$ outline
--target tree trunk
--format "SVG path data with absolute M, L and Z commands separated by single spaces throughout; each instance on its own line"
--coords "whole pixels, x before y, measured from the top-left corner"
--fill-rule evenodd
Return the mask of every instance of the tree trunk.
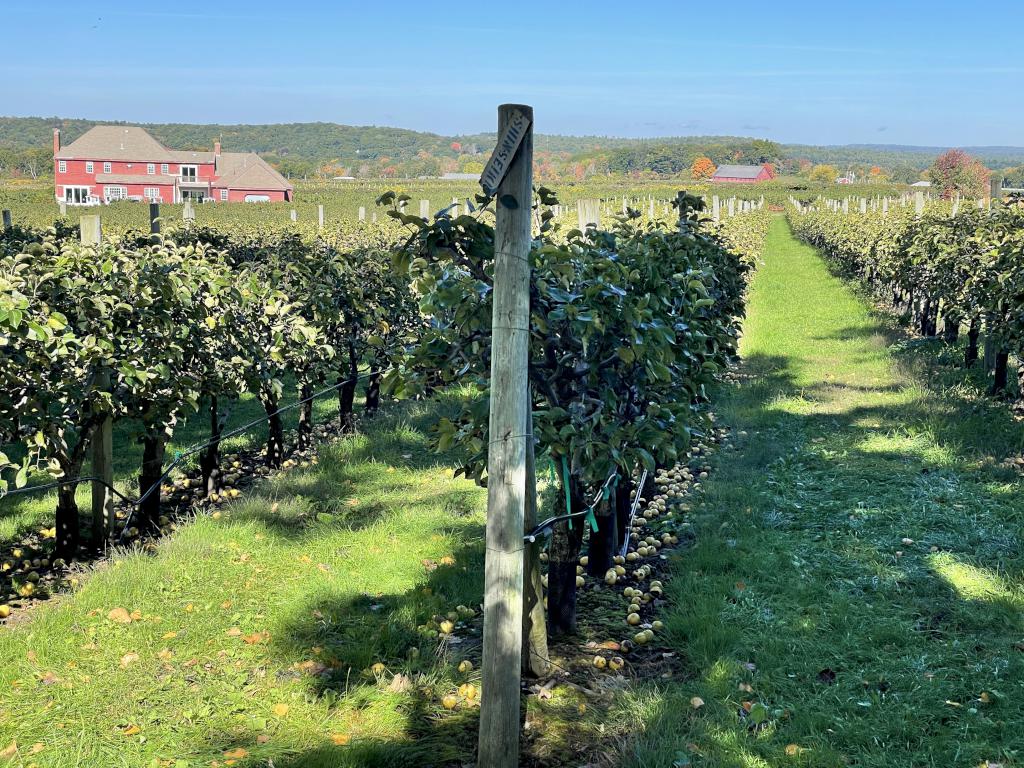
M 955 316 L 950 312 L 946 312 L 943 317 L 943 340 L 948 344 L 955 344 L 958 340 L 959 336 L 960 318 Z
M 964 363 L 965 367 L 970 368 L 978 359 L 978 344 L 980 328 L 979 318 L 973 316 L 970 321 L 967 338 L 968 339 L 965 351 Z
M 525 543 L 524 559 L 523 630 L 522 669 L 524 675 L 539 678 L 548 674 L 550 667 L 545 611 L 543 601 L 544 595 L 540 562 L 541 542 Z M 526 503 L 524 513 L 524 533 L 532 531 L 537 522 L 536 463 L 533 435 L 532 405 L 527 417 L 527 425 L 525 433 L 532 436 L 527 443 L 526 468 Z
M 1005 393 L 1007 385 L 1008 353 L 1005 349 L 999 349 L 995 354 L 993 373 L 993 382 L 989 393 L 995 395 Z
M 284 432 L 281 417 L 278 411 L 278 402 L 276 396 L 271 395 L 264 399 L 263 404 L 268 417 L 268 437 L 265 462 L 268 467 L 279 468 L 283 462 L 284 444 Z
M 140 529 L 143 525 L 155 526 L 160 515 L 161 495 L 160 483 L 162 474 L 165 452 L 165 439 L 163 435 L 155 436 L 148 434 L 144 438 L 143 456 L 141 470 L 139 477 L 139 494 L 140 498 L 153 488 L 152 492 L 140 503 L 139 508 Z
M 585 522 L 583 518 L 573 518 L 571 530 L 568 521 L 561 521 L 554 526 L 549 551 L 548 590 L 548 626 L 551 635 L 576 633 L 576 585 L 577 567 Z M 584 507 L 578 481 L 570 478 L 571 512 L 581 512 Z
M 76 485 L 72 484 L 64 486 L 59 486 L 57 493 L 58 497 L 55 515 L 56 519 L 56 555 L 66 559 L 71 559 L 77 554 L 79 543 L 79 509 L 75 499 Z M 64 472 L 66 478 L 77 476 L 77 471 Z
M 210 397 L 209 411 L 211 440 L 205 451 L 201 454 L 200 465 L 203 487 L 206 494 L 218 491 L 220 487 L 221 472 L 219 467 L 220 455 L 219 451 L 220 439 L 223 429 L 223 422 L 218 411 L 218 399 L 215 395 Z
M 367 385 L 366 392 L 365 411 L 368 416 L 373 416 L 379 409 L 380 405 L 381 373 L 374 373 L 369 378 Z
M 297 446 L 299 450 L 304 450 L 310 447 L 312 443 L 313 427 L 313 405 L 312 400 L 308 400 L 313 393 L 312 385 L 305 383 L 300 387 L 299 394 L 299 398 L 303 401 L 299 407 L 299 412 L 297 442 Z
M 608 569 L 613 566 L 613 557 L 617 553 L 618 537 L 618 522 L 615 508 L 610 497 L 598 503 L 595 513 L 598 524 L 598 531 L 590 531 L 588 551 L 588 572 L 593 576 L 603 578 Z
M 354 343 L 350 342 L 348 346 L 349 356 L 349 370 L 343 383 L 339 389 L 339 414 L 342 433 L 352 433 L 355 429 L 355 422 L 353 408 L 357 384 L 358 364 Z

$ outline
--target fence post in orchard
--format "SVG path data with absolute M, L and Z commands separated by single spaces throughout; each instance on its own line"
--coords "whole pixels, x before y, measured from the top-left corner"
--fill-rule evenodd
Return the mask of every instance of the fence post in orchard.
M 420 217 L 429 220 L 429 200 L 421 199 L 420 202 Z
M 364 206 L 360 206 L 358 210 L 358 217 L 359 221 L 365 221 L 366 217 L 366 210 Z
M 290 214 L 290 219 L 293 223 L 297 221 L 297 212 L 295 209 L 291 209 Z
M 318 230 L 323 232 L 324 226 L 324 208 L 323 204 L 318 204 Z
M 480 180 L 485 193 L 496 197 L 496 209 L 488 463 L 488 499 L 486 535 L 482 683 L 477 766 L 481 768 L 516 768 L 519 758 L 520 683 L 523 633 L 524 527 L 527 490 L 527 447 L 533 436 L 526 435 L 530 406 L 528 373 L 530 305 L 529 300 L 532 190 L 533 110 L 529 106 L 505 104 L 498 108 L 498 142 Z
M 2 222 L 3 230 L 8 230 L 12 228 L 12 218 L 10 210 L 4 209 L 2 212 Z
M 718 195 L 712 195 L 712 217 L 714 222 L 719 224 L 720 218 L 720 200 Z
M 156 235 L 160 234 L 161 229 L 160 220 L 160 210 L 159 203 L 151 202 L 149 206 L 149 212 L 150 230 L 151 234 Z
M 916 217 L 920 218 L 923 214 L 924 208 L 924 193 L 920 190 L 915 193 L 915 213 Z
M 113 484 L 112 419 L 108 413 L 96 428 L 91 443 L 92 475 L 98 479 L 91 483 L 92 540 L 93 546 L 102 547 L 104 542 L 108 540 L 112 532 L 114 519 L 114 498 L 109 486 Z M 83 245 L 99 246 L 101 242 L 101 221 L 99 215 L 88 215 L 80 217 L 80 238 Z M 100 390 L 109 389 L 111 384 L 109 372 L 103 371 L 98 375 L 95 386 Z
M 990 179 L 990 196 L 993 202 L 1000 200 L 1002 197 L 1002 181 L 1001 176 L 995 175 Z

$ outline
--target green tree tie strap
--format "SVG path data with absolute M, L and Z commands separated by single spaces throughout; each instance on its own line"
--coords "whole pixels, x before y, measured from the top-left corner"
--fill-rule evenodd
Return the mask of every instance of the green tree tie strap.
M 565 498 L 566 510 L 566 514 L 571 516 L 567 520 L 569 530 L 573 529 L 570 487 L 570 475 L 567 457 L 564 454 L 562 457 L 563 483 Z

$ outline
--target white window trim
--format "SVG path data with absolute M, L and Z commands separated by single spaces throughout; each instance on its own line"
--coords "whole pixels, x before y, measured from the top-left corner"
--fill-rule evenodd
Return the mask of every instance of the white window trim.
M 169 164 L 165 163 L 161 163 L 161 174 L 165 175 L 169 175 Z
M 86 161 L 86 167 L 85 165 L 86 173 L 94 173 L 94 162 L 92 161 Z
M 156 165 L 153 163 L 147 163 L 147 175 L 156 175 Z
M 65 160 L 58 160 L 58 173 L 67 173 L 67 165 Z
M 127 186 L 121 185 L 104 185 L 104 198 L 109 201 L 112 200 L 124 200 L 128 198 L 128 190 Z M 119 193 L 115 196 L 111 196 L 111 192 L 116 190 Z
M 144 198 L 153 202 L 162 202 L 162 195 L 161 190 L 157 187 L 146 187 L 144 190 Z
M 108 174 L 112 172 L 112 162 L 103 162 L 103 173 Z
M 229 197 L 229 189 L 220 189 L 220 201 L 228 201 Z
M 186 169 L 191 169 L 194 173 L 190 180 L 199 181 L 198 165 L 190 165 L 184 164 L 179 166 L 178 175 L 180 179 L 185 180 L 185 173 L 184 173 Z

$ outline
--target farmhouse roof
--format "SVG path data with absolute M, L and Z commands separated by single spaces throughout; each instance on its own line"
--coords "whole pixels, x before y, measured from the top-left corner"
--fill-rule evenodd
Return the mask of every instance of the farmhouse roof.
M 95 159 L 113 161 L 133 161 L 166 162 L 173 161 L 173 153 L 161 144 L 142 128 L 119 126 L 102 126 L 95 126 L 73 142 L 61 148 L 56 154 L 57 159 Z
M 168 175 L 158 174 L 101 174 L 96 174 L 96 182 L 101 183 L 126 184 L 167 185 L 174 185 L 176 177 Z
M 756 179 L 762 172 L 764 167 L 757 165 L 722 165 L 717 170 L 713 177 L 730 178 L 743 178 Z
M 214 183 L 215 187 L 227 187 L 241 189 L 266 190 L 292 190 L 292 186 L 287 180 L 255 153 L 229 153 L 221 153 L 218 165 L 218 178 Z
M 173 162 L 184 163 L 209 163 L 214 162 L 215 153 L 211 151 L 170 150 L 169 154 Z

